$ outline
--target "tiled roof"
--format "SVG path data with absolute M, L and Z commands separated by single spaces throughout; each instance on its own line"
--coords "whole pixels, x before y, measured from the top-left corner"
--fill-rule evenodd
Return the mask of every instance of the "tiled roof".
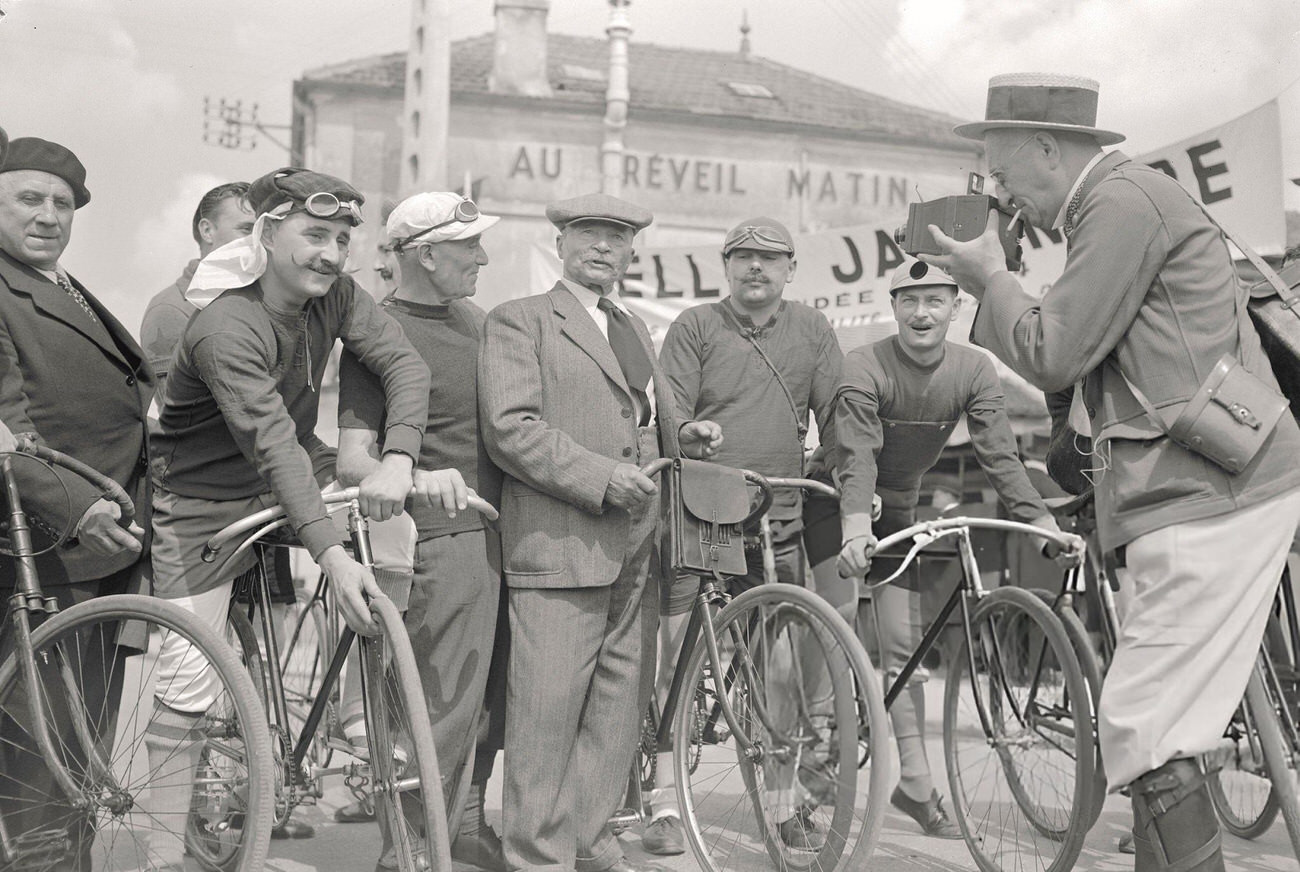
M 969 150 L 975 146 L 951 133 L 952 126 L 965 120 L 891 100 L 757 56 L 742 57 L 739 53 L 668 47 L 634 42 L 629 47 L 631 112 L 651 111 L 719 119 L 732 118 L 820 128 L 852 133 L 866 138 L 899 140 Z M 599 38 L 551 34 L 548 38 L 548 72 L 553 94 L 550 98 L 519 98 L 601 107 L 604 99 L 604 73 L 608 64 L 608 42 Z M 406 53 L 398 52 L 307 71 L 302 78 L 307 86 L 332 84 L 374 86 L 400 93 L 405 80 Z M 494 36 L 489 33 L 452 43 L 452 93 L 460 98 L 489 94 L 488 79 L 493 60 Z M 741 96 L 729 83 L 764 86 L 773 97 Z

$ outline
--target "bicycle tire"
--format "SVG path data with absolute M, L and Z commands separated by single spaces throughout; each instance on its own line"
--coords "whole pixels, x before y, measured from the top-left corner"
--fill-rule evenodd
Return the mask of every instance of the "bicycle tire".
M 719 612 L 713 622 L 723 663 L 713 664 L 702 638 L 685 667 L 684 688 L 691 688 L 692 699 L 679 700 L 673 725 L 677 793 L 688 841 L 700 866 L 709 872 L 734 872 L 753 868 L 755 854 L 766 854 L 781 872 L 831 872 L 864 867 L 879 837 L 891 775 L 887 723 L 879 680 L 854 633 L 835 610 L 810 591 L 787 584 L 770 584 L 747 590 Z M 790 850 L 776 832 L 775 808 L 769 814 L 764 761 L 783 758 L 794 778 L 788 801 L 801 794 L 798 817 L 818 828 L 825 842 L 818 850 Z M 774 637 L 790 655 L 787 675 L 829 677 L 830 703 L 807 699 L 809 688 L 801 683 L 802 694 L 792 694 L 799 717 L 786 719 L 788 734 L 771 727 L 772 718 L 764 710 L 764 682 L 778 660 Z M 700 706 L 710 721 L 720 717 L 719 683 L 733 709 L 736 724 L 717 723 L 704 740 L 697 740 Z M 858 758 L 860 736 L 867 735 L 873 751 L 863 790 Z M 732 726 L 740 727 L 759 755 L 750 757 Z M 690 763 L 697 748 L 703 752 L 693 770 Z M 817 792 L 822 793 L 819 807 L 807 801 Z M 812 654 L 826 659 L 810 663 Z
M 381 630 L 378 636 L 361 637 L 361 661 L 374 803 L 384 837 L 385 853 L 393 850 L 395 867 L 403 872 L 451 872 L 450 844 L 442 781 L 427 709 L 417 666 L 401 615 L 388 597 L 376 597 L 370 601 L 371 611 Z
M 238 830 L 238 847 L 231 867 L 242 872 L 255 872 L 263 867 L 269 848 L 273 799 L 271 742 L 257 690 L 233 649 L 189 612 L 165 600 L 139 595 L 113 595 L 80 603 L 47 619 L 31 636 L 38 664 L 58 672 L 63 710 L 51 716 L 68 718 L 73 711 L 97 719 L 90 725 L 82 725 L 109 766 L 111 789 L 106 788 L 104 774 L 85 764 L 85 742 L 68 742 L 68 723 L 51 729 L 70 776 L 84 784 L 82 796 L 95 818 L 89 861 L 95 870 L 139 869 L 141 858 L 151 858 L 150 831 L 170 833 L 168 849 L 179 851 L 190 819 L 188 805 L 177 810 L 152 793 L 165 778 L 172 778 L 171 788 L 191 792 L 191 785 L 176 782 L 184 767 L 163 772 L 145 762 L 145 720 L 158 711 L 149 688 L 157 689 L 157 652 L 163 632 L 179 633 L 205 658 L 222 689 L 197 724 L 205 732 L 198 756 L 212 766 L 213 755 L 221 754 L 226 768 L 204 780 L 215 818 Z M 86 685 L 86 676 L 107 669 L 106 682 L 121 682 L 120 704 L 112 711 L 71 692 Z M 0 707 L 11 717 L 25 702 L 15 654 L 0 667 Z M 118 657 L 113 641 L 124 641 L 129 632 L 143 641 L 143 653 Z M 48 844 L 54 827 L 24 834 L 29 845 Z M 29 858 L 21 867 L 30 870 L 45 868 Z M 51 683 L 40 684 L 47 703 L 51 700 Z M 66 856 L 44 858 L 54 866 L 67 860 Z M 192 769 L 186 777 L 193 781 L 197 773 Z M 149 631 L 140 637 L 141 623 Z
M 1095 799 L 1090 795 L 1095 755 L 1092 728 L 1081 706 L 1067 706 L 1042 697 L 1051 692 L 1086 701 L 1088 692 L 1077 658 L 1059 618 L 1034 595 L 1023 589 L 1003 587 L 986 594 L 973 609 L 970 631 L 979 651 L 972 653 L 964 636 L 950 665 L 944 696 L 944 748 L 956 818 L 974 861 L 983 872 L 999 872 L 1003 870 L 1061 872 L 1070 869 L 1080 853 Z M 1049 781 L 1033 791 L 1036 759 L 1057 767 L 1068 778 L 1064 788 Z M 1023 703 L 1013 698 L 1010 692 L 1024 688 L 1029 692 Z M 992 732 L 991 736 L 980 716 L 982 698 Z M 1020 720 L 1014 731 L 1007 731 L 1006 716 Z M 981 750 L 987 755 L 982 762 L 967 762 Z M 1039 798 L 1055 800 L 1055 806 L 1045 807 Z M 985 777 L 994 778 L 991 798 Z M 1012 648 L 1023 633 L 1024 645 Z M 978 675 L 970 673 L 973 657 Z M 1021 649 L 1023 661 L 1012 658 Z
M 1090 709 L 1088 720 L 1092 727 L 1094 748 L 1093 780 L 1090 792 L 1093 801 L 1089 817 L 1088 830 L 1099 820 L 1107 795 L 1107 786 L 1097 729 L 1097 723 L 1103 680 L 1103 674 L 1100 659 L 1081 618 L 1073 607 L 1064 603 L 1058 603 L 1058 596 L 1049 590 L 1032 589 L 1058 617 L 1074 651 L 1087 686 Z
M 1300 794 L 1297 789 L 1295 754 L 1300 751 L 1294 744 L 1295 737 L 1285 737 L 1276 706 L 1284 704 L 1282 700 L 1274 698 L 1262 675 L 1259 665 L 1253 670 L 1246 690 L 1246 703 L 1254 720 L 1260 743 L 1262 755 L 1287 829 L 1294 856 L 1300 860 Z

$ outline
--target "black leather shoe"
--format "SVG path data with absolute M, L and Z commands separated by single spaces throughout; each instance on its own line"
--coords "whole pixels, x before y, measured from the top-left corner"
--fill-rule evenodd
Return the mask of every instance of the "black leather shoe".
M 816 829 L 809 815 L 805 812 L 798 813 L 793 817 L 777 824 L 777 832 L 784 845 L 792 850 L 811 852 L 821 851 L 825 844 L 825 839 Z
M 291 818 L 282 825 L 271 830 L 271 838 L 276 840 L 299 839 L 305 839 L 314 837 L 315 833 L 314 827 L 304 822 Z
M 671 872 L 666 868 L 656 863 L 634 860 L 624 857 L 606 870 L 606 872 Z
M 942 805 L 942 800 L 937 791 L 933 790 L 930 799 L 924 802 L 919 802 L 906 795 L 899 786 L 892 794 L 890 801 L 893 806 L 906 814 L 918 823 L 926 835 L 943 839 L 962 839 L 960 829 L 950 820 Z
M 500 838 L 490 826 L 485 826 L 472 835 L 458 835 L 451 845 L 450 852 L 452 859 L 457 862 L 474 866 L 487 872 L 508 872 Z

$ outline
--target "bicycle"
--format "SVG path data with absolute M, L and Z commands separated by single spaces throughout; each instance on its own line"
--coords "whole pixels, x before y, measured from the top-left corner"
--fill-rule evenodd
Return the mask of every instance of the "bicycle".
M 0 461 L 6 505 L 5 552 L 16 560 L 17 584 L 9 603 L 12 650 L 0 666 L 0 753 L 4 763 L 0 799 L 0 866 L 26 870 L 67 867 L 119 870 L 161 867 L 180 862 L 192 781 L 199 784 L 205 812 L 221 817 L 233 870 L 260 871 L 269 850 L 273 796 L 271 741 L 254 683 L 226 642 L 179 606 L 150 596 L 123 594 L 96 597 L 59 611 L 55 597 L 43 594 L 35 558 L 58 545 L 68 533 L 30 519 L 22 507 L 15 463 L 36 460 L 80 474 L 119 506 L 125 524 L 135 515 L 131 500 L 116 483 L 71 457 L 29 442 Z M 156 656 L 167 634 L 180 634 L 206 662 L 211 684 L 200 688 L 162 683 Z M 151 766 L 148 760 L 160 748 L 202 743 L 215 767 L 197 779 L 184 754 L 168 755 L 162 765 Z M 33 527 L 51 537 L 40 551 L 34 546 Z
M 700 867 L 711 872 L 752 869 L 757 858 L 766 854 L 777 869 L 804 872 L 862 868 L 873 851 L 883 822 L 883 797 L 890 780 L 884 706 L 878 678 L 853 630 L 832 607 L 811 591 L 789 584 L 765 584 L 729 598 L 722 577 L 698 572 L 701 586 L 687 624 L 671 685 L 653 734 L 646 731 L 629 780 L 629 802 L 617 822 L 627 826 L 641 819 L 642 778 L 650 774 L 655 753 L 672 750 L 678 800 L 689 845 Z M 741 471 L 746 481 L 760 489 L 760 498 L 745 520 L 723 529 L 721 536 L 739 536 L 740 527 L 765 513 L 775 486 L 827 487 L 804 479 L 768 479 L 749 471 Z M 792 809 L 799 826 L 825 835 L 820 847 L 809 850 L 788 848 L 777 829 Z M 641 471 L 651 478 L 679 462 L 666 458 L 652 462 Z M 859 767 L 869 764 L 866 790 L 859 786 Z M 768 691 L 769 678 L 781 692 Z
M 255 680 L 269 720 L 276 763 L 276 822 L 284 821 L 298 804 L 313 801 L 323 793 L 322 779 L 341 774 L 354 793 L 368 785 L 381 826 L 395 853 L 397 869 L 451 871 L 450 844 L 441 775 L 417 666 L 400 613 L 387 597 L 373 597 L 368 604 L 381 632 L 373 637 L 359 637 L 350 627 L 339 627 L 328 579 L 323 577 L 299 615 L 286 648 L 281 652 L 269 608 L 271 587 L 261 560 L 250 575 L 247 608 L 231 607 L 229 622 L 236 643 Z M 340 674 L 356 639 L 360 639 L 360 675 L 368 748 L 357 748 L 336 738 Z M 290 522 L 280 506 L 272 506 L 227 526 L 208 541 L 202 557 L 211 561 L 230 543 L 243 537 L 234 554 L 257 545 Z M 359 508 L 356 488 L 321 495 L 332 512 L 345 510 L 353 552 L 364 566 L 373 565 L 367 523 Z M 200 831 L 191 845 L 208 866 L 225 869 L 225 855 L 221 844 Z M 333 751 L 345 751 L 350 759 L 333 766 Z M 485 503 L 474 506 L 494 516 L 496 512 Z
M 1295 852 L 1300 858 L 1300 800 L 1297 796 L 1296 772 L 1300 754 L 1300 691 L 1297 687 L 1296 653 L 1300 651 L 1300 628 L 1288 567 L 1281 574 L 1275 611 L 1270 616 L 1264 640 L 1243 701 L 1226 729 L 1223 746 L 1203 760 L 1211 800 L 1225 829 L 1242 838 L 1255 839 L 1269 828 L 1281 811 Z M 1113 568 L 1091 547 L 1079 585 L 1064 584 L 1060 593 L 1040 592 L 1069 626 L 1074 623 L 1073 642 L 1086 671 L 1097 676 L 1092 684 L 1094 704 L 1099 701 L 1101 681 L 1111 661 L 1118 637 L 1119 619 L 1114 597 L 1117 581 Z M 1052 506 L 1055 515 L 1087 537 L 1096 538 L 1091 492 Z M 1098 632 L 1088 633 L 1075 610 L 1081 600 Z
M 1095 754 L 1089 693 L 1078 660 L 1058 617 L 1035 595 L 1021 588 L 1001 587 L 988 592 L 983 586 L 970 531 L 980 529 L 1031 535 L 1069 549 L 1077 544 L 1074 537 L 1007 520 L 955 517 L 920 522 L 880 540 L 872 558 L 898 558 L 889 549 L 912 541 L 893 575 L 867 584 L 868 591 L 895 582 L 923 551 L 942 539 L 954 538 L 961 578 L 909 659 L 885 691 L 885 706 L 889 709 L 935 645 L 953 613 L 960 611 L 962 634 L 948 665 L 944 691 L 943 740 L 950 787 L 958 826 L 978 867 L 985 872 L 1036 867 L 1046 872 L 1064 872 L 1075 863 L 1091 821 L 1085 813 L 1093 804 Z

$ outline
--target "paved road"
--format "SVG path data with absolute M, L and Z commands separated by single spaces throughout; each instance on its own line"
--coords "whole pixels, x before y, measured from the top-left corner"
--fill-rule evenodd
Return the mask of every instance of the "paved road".
M 318 826 L 314 840 L 272 843 L 272 860 L 268 868 L 282 872 L 370 869 L 378 852 L 378 835 L 373 825 L 340 825 L 332 822 L 333 810 L 351 799 L 342 785 L 333 785 L 317 807 L 300 811 L 304 818 Z M 913 821 L 890 808 L 870 869 L 874 872 L 901 872 L 974 869 L 974 864 L 963 841 L 941 841 L 922 836 Z M 1119 837 L 1129 825 L 1129 802 L 1121 796 L 1108 797 L 1101 819 L 1088 836 L 1075 869 L 1102 872 L 1133 869 L 1132 857 L 1118 854 L 1114 848 Z M 1225 856 L 1228 868 L 1248 872 L 1294 872 L 1298 868 L 1281 822 L 1253 843 L 1225 835 Z M 940 739 L 941 683 L 933 680 L 928 692 L 929 754 L 933 766 L 940 767 L 944 756 Z M 641 850 L 638 830 L 621 837 L 629 857 L 656 860 L 675 872 L 696 872 L 699 867 L 689 853 L 675 858 L 655 858 Z M 500 779 L 489 786 L 488 820 L 500 828 Z M 762 861 L 754 863 L 755 872 L 771 868 Z M 948 793 L 946 782 L 941 782 L 940 793 Z M 1026 871 L 1038 868 L 1036 864 L 1026 864 Z

